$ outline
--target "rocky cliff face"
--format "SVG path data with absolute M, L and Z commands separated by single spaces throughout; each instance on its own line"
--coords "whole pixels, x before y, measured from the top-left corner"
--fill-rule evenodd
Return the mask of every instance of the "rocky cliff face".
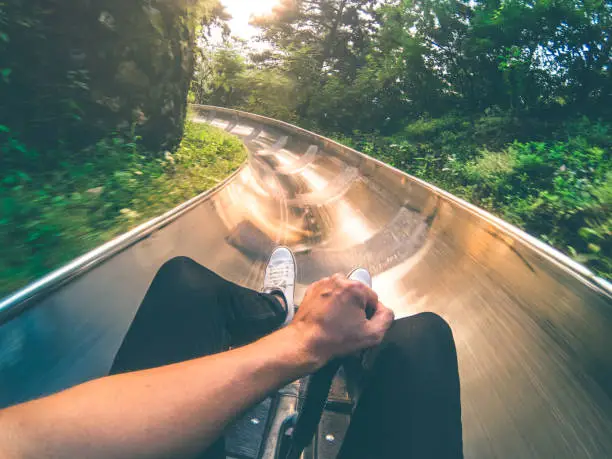
M 186 97 L 192 73 L 193 50 L 196 21 L 192 7 L 196 0 L 9 0 L 0 5 L 0 86 L 1 96 L 0 121 L 28 145 L 41 149 L 85 145 L 110 132 L 136 126 L 136 131 L 151 149 L 171 147 L 180 137 L 186 110 Z

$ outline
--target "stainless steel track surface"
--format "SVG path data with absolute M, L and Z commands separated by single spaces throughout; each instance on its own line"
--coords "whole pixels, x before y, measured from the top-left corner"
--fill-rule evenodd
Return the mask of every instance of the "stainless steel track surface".
M 309 283 L 334 272 L 347 272 L 355 265 L 367 266 L 374 274 L 374 287 L 381 299 L 401 317 L 423 311 L 436 311 L 451 324 L 457 343 L 461 377 L 465 455 L 469 458 L 612 458 L 612 302 L 608 285 L 547 246 L 503 222 L 435 188 L 326 139 L 278 121 L 230 110 L 198 107 L 195 117 L 241 136 L 251 153 L 248 164 L 216 191 L 200 199 L 192 209 L 133 244 L 42 299 L 34 298 L 34 305 L 0 327 L 0 407 L 41 395 L 105 374 L 155 271 L 170 257 L 186 254 L 231 280 L 256 288 L 260 285 L 266 256 L 277 243 L 293 247 L 298 263 L 298 300 Z M 19 296 L 3 306 L 18 307 L 23 299 Z M 75 271 L 97 262 L 94 257 Z

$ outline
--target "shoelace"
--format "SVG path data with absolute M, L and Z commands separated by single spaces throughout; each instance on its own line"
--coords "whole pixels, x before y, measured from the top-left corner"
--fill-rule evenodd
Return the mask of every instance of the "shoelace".
M 284 288 L 288 285 L 287 282 L 287 278 L 290 272 L 290 265 L 285 263 L 286 264 L 277 265 L 269 268 L 269 281 L 278 287 Z

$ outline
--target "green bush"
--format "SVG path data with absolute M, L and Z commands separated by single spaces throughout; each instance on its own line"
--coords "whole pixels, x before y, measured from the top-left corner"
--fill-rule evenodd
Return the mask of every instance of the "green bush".
M 55 169 L 38 168 L 32 163 L 28 171 L 13 169 L 4 174 L 0 182 L 0 246 L 4 247 L 0 261 L 0 295 L 8 293 L 79 255 L 215 185 L 237 168 L 247 158 L 242 143 L 235 137 L 207 125 L 187 123 L 183 140 L 175 152 L 167 152 L 161 158 L 151 159 L 152 155 L 141 147 L 140 140 L 130 135 L 117 134 L 102 140 L 79 155 L 69 153 L 55 152 L 55 158 L 62 158 Z M 21 153 L 28 155 L 34 152 L 20 152 L 21 146 L 12 140 L 0 145 L 3 155 Z

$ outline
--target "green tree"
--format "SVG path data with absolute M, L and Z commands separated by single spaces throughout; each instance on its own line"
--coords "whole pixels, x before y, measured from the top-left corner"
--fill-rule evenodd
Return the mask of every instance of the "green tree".
M 226 40 L 222 46 L 207 46 L 203 48 L 194 76 L 191 89 L 193 101 L 199 103 L 232 107 L 255 112 L 278 118 L 289 120 L 295 119 L 296 93 L 295 81 L 279 67 L 263 65 L 259 62 L 253 62 L 248 56 L 248 49 L 245 44 L 235 40 Z
M 299 92 L 298 114 L 307 118 L 312 99 L 329 78 L 339 78 L 346 83 L 352 82 L 356 77 L 359 69 L 366 64 L 366 57 L 369 46 L 369 39 L 373 31 L 375 0 L 283 0 L 271 15 L 257 18 L 252 23 L 262 29 L 261 39 L 272 44 L 279 50 L 284 61 L 283 69 L 290 74 L 298 82 Z
M 6 126 L 13 138 L 45 155 L 58 148 L 77 150 L 112 131 L 128 128 L 135 123 L 138 131 L 153 151 L 176 144 L 180 138 L 186 110 L 186 97 L 192 74 L 195 38 L 198 30 L 218 20 L 222 8 L 217 0 L 178 0 L 169 2 L 158 0 L 139 0 L 128 2 L 113 0 L 94 2 L 47 0 L 8 0 L 0 3 L 0 50 L 2 57 L 0 68 L 0 125 Z
M 230 42 L 216 49 L 205 48 L 194 73 L 191 89 L 197 102 L 230 107 L 240 105 L 244 102 L 246 95 L 242 90 L 239 78 L 246 69 L 245 59 Z

